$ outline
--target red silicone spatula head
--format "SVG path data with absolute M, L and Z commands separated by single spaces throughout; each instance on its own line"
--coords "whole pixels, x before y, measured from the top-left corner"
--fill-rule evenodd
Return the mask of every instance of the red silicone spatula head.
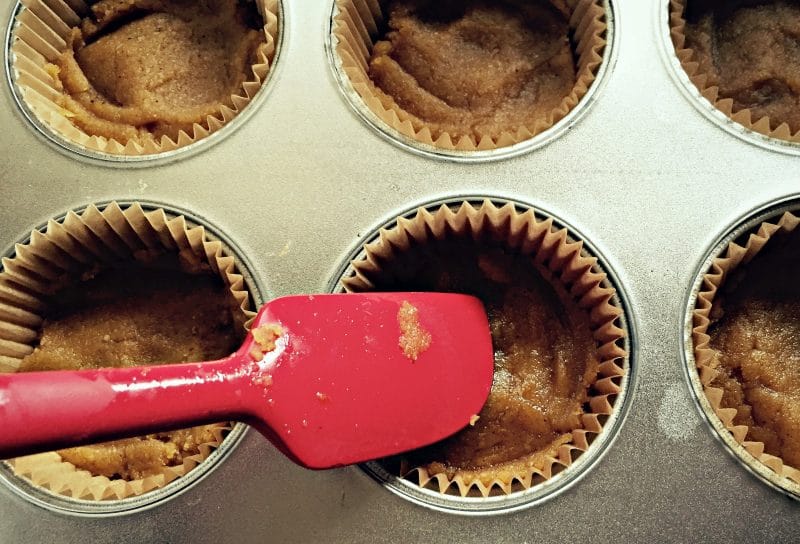
M 217 421 L 245 420 L 253 424 L 279 448 L 299 463 L 312 468 L 325 468 L 363 461 L 423 446 L 460 430 L 481 408 L 492 384 L 493 354 L 486 314 L 479 300 L 463 295 L 428 293 L 365 294 L 296 296 L 277 299 L 262 307 L 241 349 L 221 361 L 133 368 L 0 374 L 0 458 Z
M 420 447 L 441 439 L 465 427 L 484 404 L 491 386 L 493 373 L 493 352 L 487 319 L 481 302 L 471 296 L 435 293 L 368 293 L 332 295 L 292 296 L 274 300 L 263 307 L 252 328 L 278 323 L 283 331 L 274 352 L 266 354 L 260 368 L 264 375 L 260 404 L 256 403 L 260 417 L 271 430 L 271 438 L 303 465 L 313 468 L 324 468 L 372 459 Z

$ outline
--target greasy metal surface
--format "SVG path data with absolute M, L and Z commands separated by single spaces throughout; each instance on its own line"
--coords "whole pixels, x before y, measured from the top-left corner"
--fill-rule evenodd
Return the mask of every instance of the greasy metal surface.
M 750 145 L 715 126 L 693 107 L 673 81 L 662 58 L 657 1 L 617 0 L 618 60 L 597 103 L 571 131 L 545 147 L 516 158 L 488 164 L 453 164 L 411 155 L 379 138 L 351 112 L 340 96 L 324 54 L 325 30 L 330 0 L 288 0 L 282 66 L 268 99 L 243 127 L 208 151 L 172 164 L 142 169 L 120 169 L 81 163 L 54 150 L 25 126 L 7 88 L 0 90 L 0 182 L 4 188 L 0 217 L 0 245 L 4 248 L 49 217 L 86 202 L 119 198 L 145 198 L 188 208 L 218 226 L 248 254 L 272 296 L 323 290 L 355 238 L 410 203 L 452 192 L 501 192 L 540 204 L 576 226 L 597 245 L 620 275 L 639 321 L 640 379 L 629 418 L 606 457 L 577 485 L 553 501 L 512 515 L 465 519 L 427 510 L 390 494 L 357 468 L 314 473 L 294 466 L 253 431 L 220 467 L 182 496 L 144 513 L 107 519 L 88 520 L 48 513 L 0 488 L 0 542 L 99 542 L 484 542 L 515 543 L 554 540 L 792 541 L 800 528 L 799 505 L 759 482 L 732 459 L 700 420 L 681 370 L 680 344 L 682 308 L 698 262 L 715 236 L 736 217 L 766 201 L 795 191 L 800 177 L 796 158 Z M 2 15 L 9 17 L 13 3 L 5 1 Z

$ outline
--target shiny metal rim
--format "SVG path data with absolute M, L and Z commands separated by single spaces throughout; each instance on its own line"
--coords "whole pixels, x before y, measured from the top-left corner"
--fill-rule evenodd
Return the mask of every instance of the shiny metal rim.
M 286 10 L 284 0 L 278 0 L 278 34 L 275 53 L 267 79 L 244 110 L 218 130 L 192 144 L 173 150 L 154 154 L 135 156 L 120 155 L 89 150 L 59 135 L 45 123 L 41 121 L 26 103 L 16 82 L 16 74 L 12 61 L 13 53 L 11 49 L 13 43 L 18 16 L 25 8 L 22 0 L 17 1 L 7 28 L 5 39 L 5 70 L 6 80 L 18 112 L 38 136 L 60 152 L 74 159 L 103 166 L 140 168 L 168 164 L 197 154 L 215 145 L 238 130 L 263 104 L 278 78 L 278 71 L 282 66 L 281 53 L 285 46 L 286 37 L 285 26 Z
M 739 463 L 764 483 L 794 499 L 800 500 L 800 485 L 778 474 L 758 460 L 736 441 L 713 410 L 705 394 L 696 366 L 692 336 L 693 322 L 692 313 L 695 309 L 698 295 L 702 288 L 704 275 L 709 271 L 713 261 L 724 253 L 730 243 L 751 231 L 755 231 L 765 221 L 776 219 L 786 211 L 797 212 L 800 208 L 800 193 L 771 201 L 739 217 L 714 240 L 697 267 L 684 308 L 681 336 L 681 351 L 684 374 L 689 383 L 695 405 L 714 436 Z
M 612 0 L 605 0 L 605 14 L 607 25 L 606 45 L 596 78 L 586 94 L 566 116 L 547 130 L 527 140 L 513 145 L 492 150 L 474 151 L 447 150 L 423 144 L 400 133 L 387 125 L 367 108 L 360 96 L 353 88 L 347 75 L 342 68 L 340 59 L 335 51 L 336 39 L 333 34 L 333 21 L 339 12 L 334 0 L 332 4 L 331 15 L 327 21 L 325 46 L 329 64 L 341 96 L 358 118 L 382 138 L 408 152 L 429 158 L 455 162 L 478 163 L 501 160 L 515 157 L 543 147 L 572 129 L 586 114 L 597 100 L 615 66 L 619 47 L 619 16 Z
M 433 211 L 442 205 L 457 206 L 466 201 L 478 205 L 487 199 L 498 206 L 510 203 L 520 210 L 533 209 L 538 218 L 552 218 L 555 227 L 567 229 L 569 240 L 581 240 L 586 254 L 596 257 L 600 269 L 607 274 L 607 283 L 617 292 L 612 300 L 615 305 L 623 310 L 619 325 L 626 333 L 624 348 L 628 355 L 623 362 L 625 373 L 620 384 L 621 391 L 614 404 L 614 409 L 603 427 L 603 432 L 596 436 L 588 450 L 579 455 L 573 463 L 552 478 L 525 490 L 489 497 L 464 497 L 442 493 L 421 487 L 388 471 L 377 461 L 365 463 L 359 467 L 390 492 L 420 506 L 446 513 L 473 516 L 480 516 L 510 513 L 544 503 L 571 488 L 599 462 L 614 442 L 629 412 L 638 380 L 638 346 L 636 319 L 623 284 L 606 257 L 582 233 L 565 221 L 538 205 L 510 197 L 495 195 L 453 194 L 432 200 L 426 200 L 391 213 L 363 239 L 354 244 L 332 276 L 327 286 L 327 292 L 343 292 L 341 280 L 353 274 L 351 263 L 365 258 L 363 246 L 377 239 L 380 229 L 395 227 L 399 218 L 412 218 L 420 207 Z
M 118 500 L 96 501 L 77 499 L 58 494 L 33 484 L 29 479 L 17 475 L 7 463 L 0 461 L 0 482 L 21 498 L 44 509 L 58 513 L 92 518 L 118 516 L 141 512 L 157 506 L 180 495 L 205 478 L 236 449 L 250 428 L 242 423 L 236 423 L 217 449 L 187 474 L 175 480 L 162 488 L 134 497 Z M 189 227 L 202 226 L 209 237 L 222 243 L 222 253 L 235 257 L 238 269 L 252 297 L 254 306 L 258 307 L 264 302 L 268 292 L 262 280 L 253 273 L 254 268 L 248 258 L 230 238 L 207 221 L 187 210 L 165 204 L 148 201 L 120 199 L 116 201 L 122 208 L 138 202 L 145 210 L 164 209 L 169 216 L 184 216 Z M 2 254 L 9 257 L 15 254 L 13 245 Z M 17 242 L 24 245 L 30 241 L 29 234 Z M 110 201 L 95 203 L 98 208 L 104 208 Z M 70 210 L 80 214 L 88 205 Z M 34 228 L 40 231 L 46 230 L 46 222 Z M 66 217 L 66 212 L 53 220 L 60 222 Z
M 701 113 L 714 124 L 727 132 L 748 143 L 767 150 L 793 155 L 800 155 L 800 144 L 790 142 L 769 137 L 749 129 L 736 122 L 714 106 L 710 101 L 703 96 L 684 70 L 676 54 L 670 35 L 669 18 L 670 0 L 660 0 L 657 21 L 657 33 L 660 39 L 662 57 L 667 67 L 671 77 L 686 99 Z

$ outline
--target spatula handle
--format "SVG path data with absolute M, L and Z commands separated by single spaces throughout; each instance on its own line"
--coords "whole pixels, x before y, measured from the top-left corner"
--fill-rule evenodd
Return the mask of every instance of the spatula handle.
M 241 418 L 245 416 L 247 391 L 239 355 L 209 363 L 193 363 L 152 367 L 73 371 L 36 372 L 0 375 L 0 459 L 84 444 L 219 421 Z

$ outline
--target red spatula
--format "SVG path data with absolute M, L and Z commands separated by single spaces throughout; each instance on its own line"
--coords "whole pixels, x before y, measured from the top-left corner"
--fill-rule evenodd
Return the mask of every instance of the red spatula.
M 0 459 L 37 452 L 219 421 L 238 420 L 252 424 L 295 462 L 310 468 L 328 468 L 377 458 L 433 443 L 465 427 L 482 406 L 492 385 L 493 351 L 485 312 L 479 300 L 465 295 L 434 293 L 370 293 L 360 294 L 289 296 L 264 304 L 252 326 L 260 345 L 249 332 L 241 348 L 228 359 L 211 362 L 117 369 L 0 374 Z M 265 341 L 274 339 L 274 349 L 263 354 Z

